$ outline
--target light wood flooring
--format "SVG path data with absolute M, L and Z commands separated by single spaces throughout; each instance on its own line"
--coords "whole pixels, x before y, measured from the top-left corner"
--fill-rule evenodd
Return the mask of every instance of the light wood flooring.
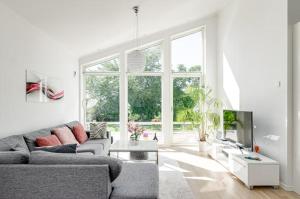
M 171 147 L 160 147 L 160 156 L 165 156 L 173 159 L 177 161 L 179 166 L 178 170 L 182 172 L 195 197 L 201 199 L 298 199 L 300 196 L 293 192 L 287 192 L 281 188 L 277 189 L 273 189 L 272 187 L 256 187 L 252 190 L 247 189 L 240 181 L 230 174 L 217 162 L 212 159 L 205 153 L 198 152 L 196 146 L 173 146 Z

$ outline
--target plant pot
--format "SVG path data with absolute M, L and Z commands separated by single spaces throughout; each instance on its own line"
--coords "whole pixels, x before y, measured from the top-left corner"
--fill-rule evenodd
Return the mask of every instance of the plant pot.
M 207 152 L 208 150 L 208 145 L 206 141 L 199 141 L 199 152 Z

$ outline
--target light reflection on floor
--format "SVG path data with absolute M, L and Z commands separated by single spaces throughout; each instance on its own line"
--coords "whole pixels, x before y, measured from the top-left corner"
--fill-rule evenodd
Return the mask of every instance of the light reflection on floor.
M 217 172 L 226 172 L 226 170 L 224 167 L 217 163 L 213 160 L 205 157 L 201 157 L 197 155 L 194 155 L 190 153 L 184 152 L 160 152 L 160 156 L 175 160 L 183 163 L 193 165 L 191 166 L 202 168 L 210 171 Z

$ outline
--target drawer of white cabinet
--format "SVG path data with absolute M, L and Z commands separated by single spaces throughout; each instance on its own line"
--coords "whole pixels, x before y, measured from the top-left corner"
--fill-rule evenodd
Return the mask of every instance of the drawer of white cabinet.
M 233 174 L 246 184 L 248 184 L 248 170 L 247 166 L 242 164 L 237 161 L 236 162 L 233 158 L 230 162 L 230 169 Z

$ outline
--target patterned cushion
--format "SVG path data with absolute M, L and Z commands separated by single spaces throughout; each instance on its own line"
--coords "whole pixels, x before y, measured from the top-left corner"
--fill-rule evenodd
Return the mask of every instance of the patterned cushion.
M 78 141 L 77 141 L 72 132 L 69 128 L 65 126 L 66 127 L 57 128 L 53 129 L 52 132 L 55 136 L 56 135 L 62 144 L 75 144 L 79 145 Z
M 107 124 L 104 122 L 100 122 L 102 123 L 91 123 L 90 126 L 90 139 L 107 139 L 107 132 L 106 134 L 107 128 Z

